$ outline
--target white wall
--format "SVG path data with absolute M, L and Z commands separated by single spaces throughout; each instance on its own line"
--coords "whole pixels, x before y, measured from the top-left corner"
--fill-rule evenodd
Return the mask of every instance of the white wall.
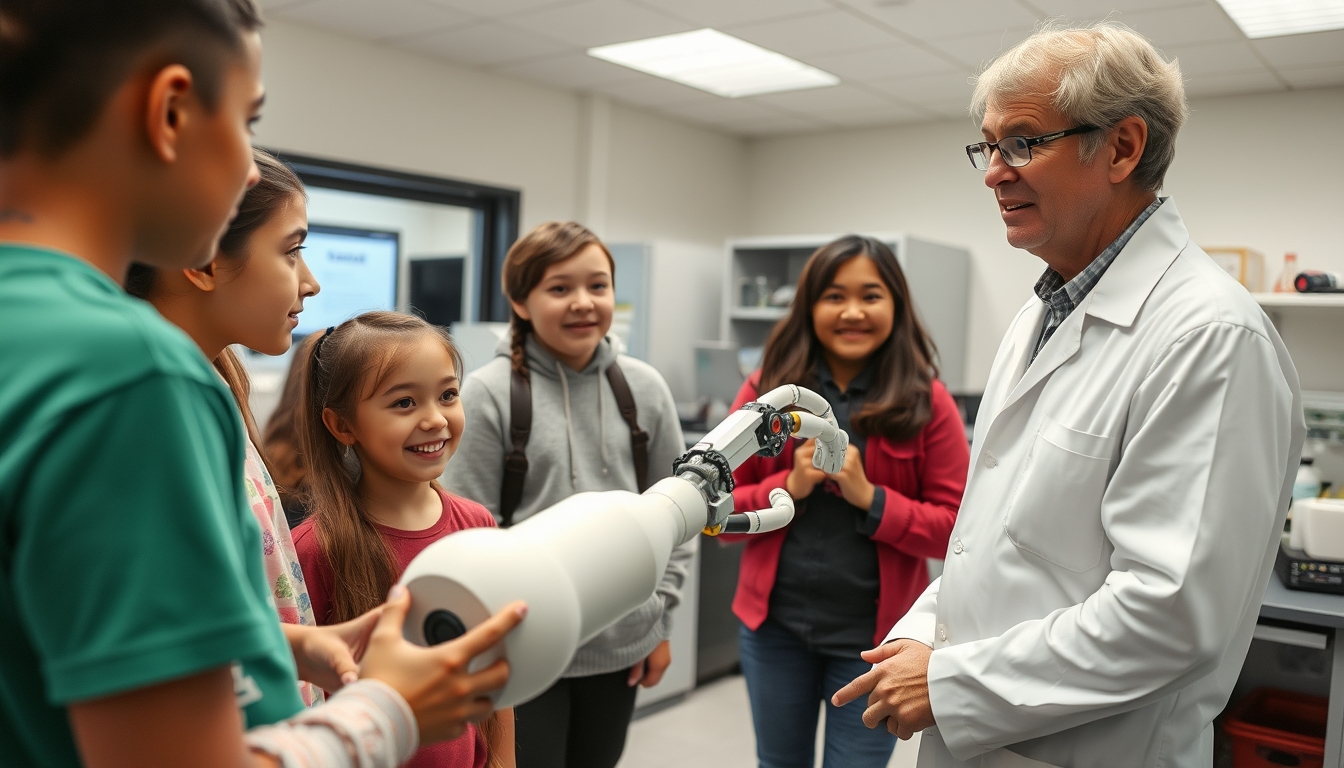
M 659 297 L 658 317 L 704 315 L 707 296 L 712 296 L 706 327 L 717 328 L 720 273 L 715 264 L 688 271 L 674 261 L 688 253 L 721 252 L 723 240 L 740 232 L 746 209 L 747 141 L 594 98 L 470 69 L 275 19 L 263 31 L 263 71 L 268 99 L 257 135 L 258 144 L 284 151 L 521 189 L 521 230 L 550 219 L 576 219 L 589 225 L 608 242 L 680 243 L 655 249 L 655 255 L 672 261 L 652 265 L 660 282 L 677 275 L 676 290 Z M 660 368 L 684 398 L 690 394 L 681 374 L 692 365 L 688 345 L 679 359 L 654 351 Z
M 902 230 L 928 238 L 971 247 L 973 256 L 966 383 L 983 385 L 998 342 L 1044 267 L 1041 261 L 1007 245 L 1001 222 L 980 174 L 971 169 L 961 147 L 979 137 L 975 126 L 968 120 L 766 139 L 749 144 L 746 233 L 763 235 L 866 230 Z M 1344 134 L 1344 89 L 1319 90 L 1195 101 L 1189 122 L 1181 134 L 1166 193 L 1173 195 L 1197 243 L 1209 245 L 1247 245 L 1265 252 L 1273 275 L 1284 250 L 1297 250 L 1301 266 L 1344 270 L 1344 187 L 1337 179 L 1339 137 Z
M 896 230 L 971 248 L 973 256 L 966 369 L 968 386 L 983 384 L 999 339 L 1043 267 L 1040 261 L 1007 245 L 989 193 L 964 158 L 963 145 L 979 136 L 970 119 L 746 141 L 590 97 L 469 69 L 281 21 L 272 21 L 264 32 L 264 72 L 269 98 L 257 140 L 282 150 L 522 189 L 522 226 L 560 217 L 584 220 L 610 241 L 672 241 L 718 247 L 729 236 Z M 1181 137 L 1168 185 L 1199 244 L 1248 245 L 1266 253 L 1272 276 L 1284 250 L 1297 250 L 1301 266 L 1344 270 L 1344 191 L 1334 178 L 1344 126 L 1344 88 L 1199 100 Z M 678 287 L 686 295 L 702 290 L 694 285 Z

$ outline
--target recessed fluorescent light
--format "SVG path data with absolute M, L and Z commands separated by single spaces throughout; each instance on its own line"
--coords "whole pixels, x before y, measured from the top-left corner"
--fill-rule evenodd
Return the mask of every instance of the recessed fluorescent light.
M 1217 0 L 1226 12 L 1248 37 L 1253 39 L 1331 30 L 1344 28 L 1344 0 Z
M 701 30 L 591 48 L 586 52 L 594 57 L 730 98 L 835 85 L 840 78 L 778 53 L 707 27 Z

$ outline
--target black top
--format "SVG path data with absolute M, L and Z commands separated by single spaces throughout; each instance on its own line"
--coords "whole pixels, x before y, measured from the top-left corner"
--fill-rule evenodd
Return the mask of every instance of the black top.
M 885 502 L 885 489 L 877 486 L 869 510 L 860 509 L 844 500 L 835 482 L 827 479 L 804 500 L 798 500 L 798 512 L 789 529 L 780 554 L 778 569 L 769 603 L 769 615 L 821 654 L 851 657 L 871 647 L 876 630 L 879 572 L 876 545 L 869 537 L 879 528 Z M 818 364 L 815 374 L 820 384 L 819 393 L 830 403 L 839 426 L 850 435 L 850 446 L 863 454 L 866 444 L 865 438 L 852 432 L 849 414 L 862 406 L 873 379 L 872 369 L 865 369 L 842 393 L 826 365 Z

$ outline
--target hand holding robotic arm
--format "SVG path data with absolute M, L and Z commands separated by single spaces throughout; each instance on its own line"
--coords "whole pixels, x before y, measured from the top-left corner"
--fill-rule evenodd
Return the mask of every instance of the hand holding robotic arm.
M 849 436 L 838 428 L 828 402 L 812 391 L 786 384 L 733 413 L 674 464 L 673 473 L 641 494 L 619 491 L 577 494 L 508 529 L 478 528 L 456 532 L 425 549 L 408 567 L 400 580 L 412 594 L 412 607 L 402 631 L 410 641 L 430 645 L 451 640 L 492 615 L 498 608 L 521 598 L 529 607 L 529 618 L 501 642 L 472 661 L 472 671 L 507 657 L 511 671 L 509 682 L 495 697 L 495 707 L 504 708 L 528 701 L 548 688 L 567 667 L 577 647 L 639 606 L 655 591 L 673 549 L 702 532 L 766 532 L 783 527 L 793 518 L 793 501 L 783 489 L 772 491 L 770 509 L 734 514 L 732 506 L 733 471 L 752 455 L 778 456 L 790 438 L 816 438 L 813 466 L 832 473 L 842 468 Z

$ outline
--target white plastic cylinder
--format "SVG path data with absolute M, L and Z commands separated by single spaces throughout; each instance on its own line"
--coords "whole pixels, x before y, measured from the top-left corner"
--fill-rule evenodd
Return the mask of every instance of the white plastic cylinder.
M 698 491 L 686 481 L 668 477 L 641 495 L 625 492 L 583 493 L 572 497 L 508 529 L 482 528 L 460 531 L 428 546 L 408 567 L 400 580 L 411 592 L 412 608 L 402 632 L 408 640 L 426 646 L 425 622 L 436 610 L 454 614 L 466 628 L 473 627 L 514 600 L 527 601 L 529 616 L 498 645 L 475 659 L 472 669 L 482 668 L 500 657 L 509 660 L 511 672 L 508 684 L 494 697 L 497 708 L 518 705 L 544 692 L 563 673 L 581 644 L 643 604 L 657 588 L 673 548 L 695 536 L 705 523 L 706 506 Z

